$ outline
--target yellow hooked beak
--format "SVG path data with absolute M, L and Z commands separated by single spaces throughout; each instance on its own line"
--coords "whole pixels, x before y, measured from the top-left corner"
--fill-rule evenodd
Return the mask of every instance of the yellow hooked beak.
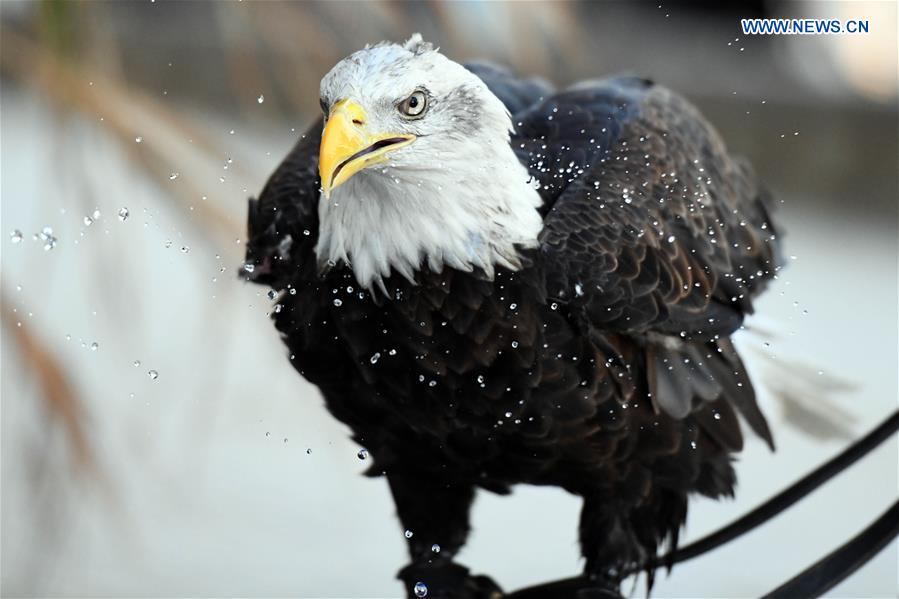
M 322 189 L 325 197 L 329 197 L 331 191 L 349 179 L 357 172 L 368 166 L 386 161 L 386 155 L 390 152 L 410 144 L 416 139 L 415 135 L 390 133 L 372 134 L 368 132 L 365 111 L 358 105 L 347 98 L 336 103 L 331 109 L 328 120 L 323 132 L 320 148 L 319 167 Z

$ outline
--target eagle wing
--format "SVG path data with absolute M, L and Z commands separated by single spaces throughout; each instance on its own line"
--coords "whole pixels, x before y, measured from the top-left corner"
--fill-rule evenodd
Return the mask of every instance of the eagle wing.
M 745 371 L 727 336 L 740 327 L 744 314 L 752 312 L 752 300 L 777 270 L 778 240 L 768 215 L 767 197 L 747 164 L 730 156 L 715 131 L 689 103 L 666 89 L 640 78 L 624 77 L 582 84 L 547 97 L 514 115 L 517 130 L 511 141 L 539 186 L 545 214 L 539 249 L 549 300 L 563 305 L 572 318 L 595 336 L 626 333 L 644 343 L 648 386 L 656 404 L 677 418 L 696 412 L 697 401 L 727 397 L 760 435 L 771 443 L 768 427 L 758 409 Z
M 540 240 L 549 296 L 570 304 L 583 312 L 591 325 L 603 330 L 636 333 L 651 331 L 686 336 L 728 334 L 740 327 L 743 314 L 752 312 L 752 299 L 777 270 L 777 239 L 768 215 L 766 196 L 747 163 L 730 157 L 717 134 L 689 103 L 664 88 L 636 78 L 620 78 L 581 85 L 548 98 L 515 117 L 520 122 L 515 143 L 540 186 L 546 213 Z
M 318 234 L 318 202 L 320 191 L 318 168 L 318 157 L 323 121 L 318 118 L 301 137 L 287 156 L 269 178 L 258 199 L 250 198 L 248 210 L 248 242 L 243 276 L 251 281 L 270 286 L 274 289 L 284 289 L 290 284 L 296 285 L 298 281 L 314 281 L 316 274 L 314 248 Z

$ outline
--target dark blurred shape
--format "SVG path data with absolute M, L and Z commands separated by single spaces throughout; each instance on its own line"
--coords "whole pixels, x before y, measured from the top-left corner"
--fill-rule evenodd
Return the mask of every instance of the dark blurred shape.
M 647 4 L 661 4 L 663 8 L 674 9 L 683 9 L 699 13 L 733 16 L 744 18 L 758 18 L 770 16 L 768 8 L 771 2 L 764 0 L 739 0 L 723 2 L 719 0 L 669 0 L 664 2 L 660 1 L 655 3 L 648 0 Z

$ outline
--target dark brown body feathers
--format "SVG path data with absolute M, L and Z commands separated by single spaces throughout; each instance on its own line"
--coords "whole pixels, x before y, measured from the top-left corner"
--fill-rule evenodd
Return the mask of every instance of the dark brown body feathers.
M 521 80 L 493 67 L 479 66 L 473 69 L 509 107 L 517 129 L 511 143 L 540 185 L 545 225 L 538 249 L 523 252 L 526 267 L 515 273 L 501 268 L 492 282 L 477 273 L 420 270 L 415 286 L 396 275 L 385 281 L 390 299 L 359 288 L 347 265 L 338 265 L 319 277 L 313 250 L 317 232 L 317 153 L 321 125 L 313 125 L 250 205 L 247 278 L 282 292 L 275 321 L 299 373 L 320 387 L 329 409 L 375 457 L 371 475 L 387 474 L 404 526 L 416 532 L 409 544 L 414 566 L 434 562 L 429 546 L 438 542 L 445 565 L 464 541 L 474 487 L 505 493 L 516 483 L 560 486 L 585 498 L 580 537 L 588 571 L 616 582 L 618 573 L 655 555 L 661 543 L 674 543 L 686 516 L 687 494 L 695 492 L 714 497 L 733 494 L 732 454 L 743 447 L 738 414 L 770 444 L 771 436 L 741 362 L 729 339 L 752 308 L 752 300 L 776 271 L 778 243 L 762 189 L 746 164 L 729 156 L 717 134 L 687 102 L 663 88 L 633 77 L 605 80 L 554 93 L 541 83 Z

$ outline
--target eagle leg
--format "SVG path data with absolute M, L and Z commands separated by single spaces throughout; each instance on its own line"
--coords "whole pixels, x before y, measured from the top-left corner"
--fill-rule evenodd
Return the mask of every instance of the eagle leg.
M 426 474 L 388 472 L 387 478 L 401 524 L 405 527 L 410 557 L 414 563 L 428 563 L 452 558 L 465 542 L 469 532 L 469 512 L 474 496 L 474 488 L 469 485 L 445 482 Z
M 463 545 L 469 533 L 469 512 L 474 496 L 474 486 L 457 483 L 448 483 L 427 474 L 388 472 L 387 477 L 401 523 L 405 527 L 411 563 L 398 572 L 398 578 L 403 581 L 409 598 L 416 598 L 415 587 L 418 582 L 427 585 L 427 598 L 490 599 L 503 596 L 500 587 L 487 576 L 472 576 L 466 567 L 452 561 L 453 557 Z
M 589 494 L 584 496 L 584 503 L 581 514 L 579 533 L 582 554 L 585 559 L 585 575 L 590 585 L 578 592 L 578 599 L 620 598 L 620 582 L 627 567 L 640 560 L 639 544 L 628 523 L 628 519 L 621 506 L 605 494 Z

